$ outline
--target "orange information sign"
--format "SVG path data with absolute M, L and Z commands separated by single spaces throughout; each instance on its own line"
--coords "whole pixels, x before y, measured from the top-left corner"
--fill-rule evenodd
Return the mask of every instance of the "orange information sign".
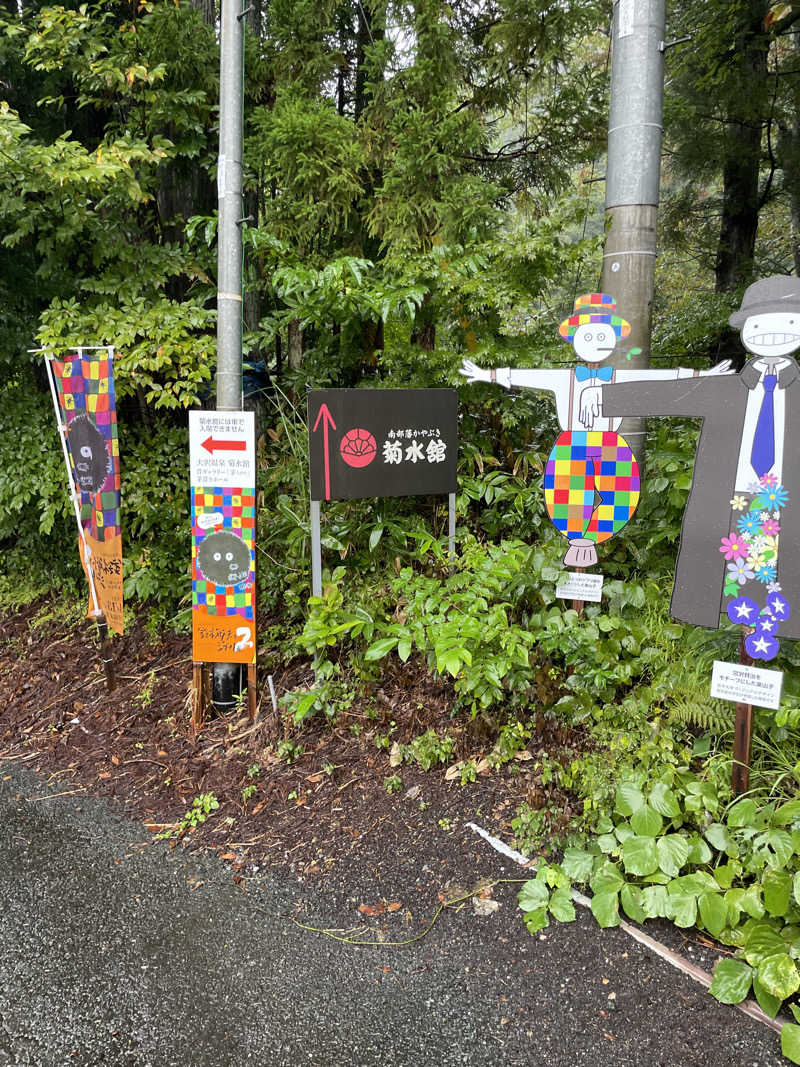
M 190 453 L 192 524 L 192 587 L 193 657 L 196 662 L 256 663 L 255 604 L 255 460 L 254 417 L 251 412 L 190 412 Z

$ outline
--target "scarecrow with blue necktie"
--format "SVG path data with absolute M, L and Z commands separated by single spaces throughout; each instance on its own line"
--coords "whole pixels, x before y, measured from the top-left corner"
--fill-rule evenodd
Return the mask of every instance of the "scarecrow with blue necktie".
M 770 660 L 778 653 L 778 636 L 800 639 L 800 613 L 791 615 L 800 603 L 800 452 L 800 370 L 791 353 L 800 348 L 800 280 L 790 276 L 774 276 L 755 282 L 745 291 L 740 309 L 729 318 L 730 325 L 740 329 L 742 342 L 752 357 L 740 372 L 712 382 L 612 384 L 603 387 L 603 409 L 609 414 L 631 416 L 690 416 L 703 418 L 694 467 L 692 487 L 685 512 L 670 612 L 678 620 L 717 629 L 721 614 L 749 629 L 744 649 L 754 659 Z
M 634 514 L 640 495 L 640 478 L 637 460 L 629 444 L 617 431 L 622 417 L 611 417 L 603 411 L 603 387 L 614 383 L 653 382 L 730 373 L 728 361 L 704 373 L 682 368 L 659 370 L 597 366 L 609 358 L 619 342 L 630 334 L 630 324 L 617 313 L 616 300 L 608 294 L 592 293 L 576 298 L 573 313 L 559 325 L 559 335 L 573 346 L 576 354 L 585 363 L 572 368 L 517 369 L 505 368 L 485 370 L 465 359 L 460 372 L 469 382 L 480 381 L 551 391 L 555 394 L 556 409 L 561 431 L 548 458 L 544 479 L 545 501 L 552 523 L 570 543 L 563 562 L 568 566 L 587 567 L 597 562 L 596 545 L 608 540 L 621 530 Z

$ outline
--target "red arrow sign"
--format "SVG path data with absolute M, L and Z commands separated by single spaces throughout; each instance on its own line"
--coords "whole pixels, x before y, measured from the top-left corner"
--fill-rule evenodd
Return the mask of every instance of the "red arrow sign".
M 325 499 L 330 501 L 330 471 L 329 448 L 329 424 L 335 431 L 336 425 L 327 406 L 324 402 L 319 409 L 313 428 L 312 432 L 316 432 L 321 418 L 323 422 L 323 436 L 324 458 L 325 480 Z
M 222 440 L 214 439 L 212 435 L 202 442 L 202 447 L 212 454 L 216 451 L 246 451 L 247 445 L 246 441 L 240 440 Z

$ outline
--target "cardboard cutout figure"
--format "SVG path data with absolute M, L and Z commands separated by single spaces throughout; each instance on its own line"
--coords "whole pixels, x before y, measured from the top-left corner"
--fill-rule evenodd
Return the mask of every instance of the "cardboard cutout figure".
M 485 370 L 465 359 L 459 372 L 470 381 L 496 382 L 508 388 L 518 386 L 554 392 L 560 431 L 547 463 L 544 483 L 546 507 L 554 525 L 570 543 L 563 562 L 568 566 L 588 567 L 597 562 L 596 544 L 603 543 L 620 531 L 633 515 L 639 500 L 640 480 L 637 461 L 629 445 L 617 431 L 622 418 L 609 416 L 602 406 L 603 386 L 607 383 L 652 381 L 656 382 L 729 373 L 729 360 L 704 373 L 682 368 L 663 370 L 598 367 L 615 349 L 618 339 L 628 337 L 631 325 L 617 314 L 616 300 L 608 294 L 592 293 L 576 298 L 573 313 L 559 325 L 560 336 L 573 345 L 577 356 L 586 362 L 574 368 L 515 369 L 507 368 Z
M 716 629 L 723 609 L 733 621 L 757 628 L 746 640 L 746 650 L 752 658 L 773 659 L 778 649 L 776 634 L 800 639 L 800 617 L 792 618 L 790 605 L 800 604 L 800 464 L 797 451 L 800 444 L 800 370 L 790 354 L 800 346 L 800 279 L 774 275 L 747 288 L 739 311 L 730 316 L 730 325 L 741 328 L 742 343 L 753 356 L 739 374 L 688 382 L 617 384 L 603 387 L 602 409 L 610 416 L 690 416 L 703 418 L 690 495 L 684 517 L 670 612 L 678 620 Z

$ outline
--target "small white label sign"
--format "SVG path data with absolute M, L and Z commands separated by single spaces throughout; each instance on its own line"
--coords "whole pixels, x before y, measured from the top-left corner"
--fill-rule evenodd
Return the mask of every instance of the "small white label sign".
M 633 35 L 634 29 L 634 0 L 619 0 L 618 25 L 618 31 L 617 35 L 618 39 Z
M 565 576 L 560 579 L 556 589 L 556 596 L 560 598 L 596 602 L 601 601 L 604 576 L 600 574 L 573 572 L 567 572 Z
M 190 481 L 193 486 L 232 488 L 250 487 L 256 484 L 254 412 L 190 411 L 189 415 Z
M 710 695 L 715 698 L 776 710 L 780 707 L 783 672 L 735 663 L 729 663 L 714 660 Z

